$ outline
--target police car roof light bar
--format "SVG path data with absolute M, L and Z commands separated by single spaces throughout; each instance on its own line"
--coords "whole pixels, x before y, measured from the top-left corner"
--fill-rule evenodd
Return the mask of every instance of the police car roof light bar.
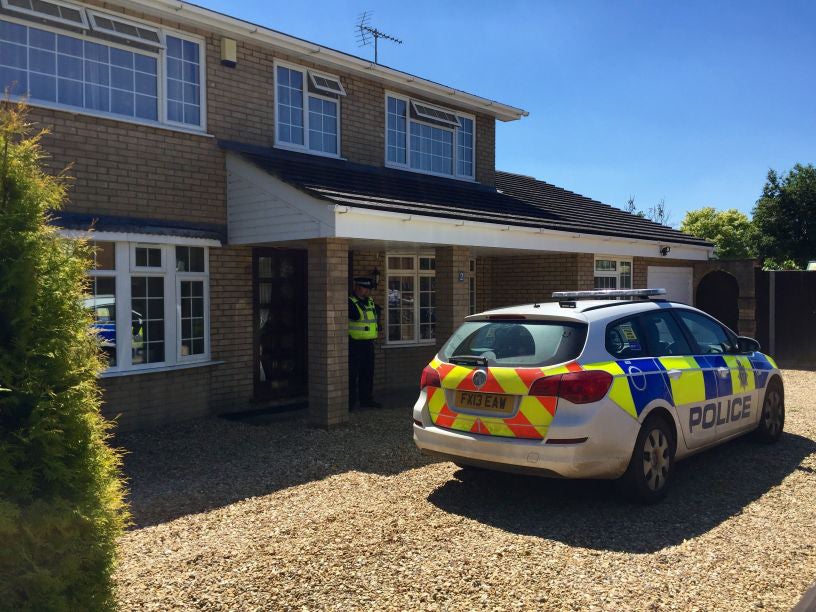
M 600 290 L 578 291 L 557 291 L 552 293 L 552 297 L 557 299 L 564 300 L 599 299 L 632 298 L 641 298 L 646 299 L 651 297 L 664 295 L 668 292 L 662 288 L 648 288 L 646 289 L 614 289 Z

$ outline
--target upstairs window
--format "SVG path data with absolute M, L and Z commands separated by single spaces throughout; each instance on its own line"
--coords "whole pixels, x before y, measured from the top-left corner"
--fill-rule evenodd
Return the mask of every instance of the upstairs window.
M 386 165 L 405 168 L 425 173 L 469 179 L 474 179 L 475 169 L 473 154 L 475 121 L 473 117 L 395 95 L 389 93 L 386 97 Z
M 167 71 L 167 119 L 172 122 L 195 126 L 201 125 L 201 85 L 200 46 L 192 41 L 168 35 L 166 39 L 167 47 L 166 51 Z
M 7 18 L 0 19 L 0 89 L 7 90 L 13 96 L 28 96 L 31 103 L 60 108 L 80 109 L 93 114 L 140 121 L 176 124 L 194 128 L 203 128 L 201 68 L 201 41 L 164 33 L 159 29 L 104 13 L 77 8 L 86 24 L 87 34 L 61 32 L 58 25 L 35 27 Z M 118 43 L 100 39 L 95 33 L 122 40 Z M 47 3 L 34 0 L 32 5 L 39 10 Z M 26 3 L 21 0 L 0 0 L 4 3 Z M 130 42 L 136 42 L 143 48 L 135 49 Z M 163 87 L 159 82 L 163 71 L 165 82 Z M 165 61 L 164 70 L 160 69 L 160 62 Z M 62 8 L 64 3 L 60 2 L 54 5 Z
M 339 98 L 345 95 L 345 91 L 338 77 L 315 72 L 291 65 L 276 64 L 276 145 L 329 156 L 339 156 Z

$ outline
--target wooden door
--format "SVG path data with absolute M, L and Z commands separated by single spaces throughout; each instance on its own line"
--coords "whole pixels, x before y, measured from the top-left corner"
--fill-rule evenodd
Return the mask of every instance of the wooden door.
M 256 400 L 282 400 L 306 396 L 308 379 L 307 372 L 307 251 L 275 249 L 253 249 L 255 377 L 254 395 Z

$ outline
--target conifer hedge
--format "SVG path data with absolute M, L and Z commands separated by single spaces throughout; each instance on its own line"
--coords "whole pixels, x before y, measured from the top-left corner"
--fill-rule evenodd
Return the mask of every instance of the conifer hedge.
M 51 177 L 41 169 L 45 154 L 40 143 L 42 134 L 27 124 L 24 107 L 0 102 L 0 608 L 30 610 L 101 610 L 115 608 L 111 575 L 116 557 L 116 541 L 127 520 L 120 470 L 120 455 L 108 446 L 109 426 L 99 415 L 100 399 L 96 378 L 102 368 L 97 339 L 91 330 L 91 319 L 82 302 L 91 253 L 88 244 L 60 238 L 48 223 L 50 212 L 60 209 L 66 197 L 66 177 Z

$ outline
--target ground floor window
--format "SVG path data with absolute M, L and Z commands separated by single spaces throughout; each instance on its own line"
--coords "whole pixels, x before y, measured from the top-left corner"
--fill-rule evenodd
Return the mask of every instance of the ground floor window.
M 392 344 L 401 344 L 431 342 L 435 339 L 435 293 L 436 289 L 435 266 L 435 257 L 430 255 L 396 255 L 388 254 L 387 259 L 387 302 L 386 317 L 387 343 Z
M 596 256 L 594 263 L 594 289 L 632 289 L 632 260 L 600 256 Z
M 209 276 L 207 247 L 183 245 L 149 244 L 98 241 L 93 243 L 95 248 L 94 267 L 89 272 L 88 292 L 84 304 L 93 312 L 95 329 L 100 338 L 110 371 L 119 371 L 175 365 L 209 359 Z

